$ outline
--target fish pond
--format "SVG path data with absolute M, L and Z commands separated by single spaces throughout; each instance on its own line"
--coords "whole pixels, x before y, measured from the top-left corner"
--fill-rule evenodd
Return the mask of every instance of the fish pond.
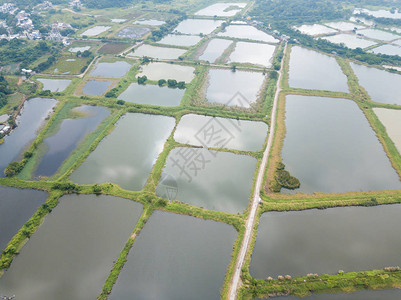
M 289 65 L 289 86 L 294 88 L 311 89 L 345 92 L 349 91 L 346 77 L 343 73 L 335 58 L 317 52 L 296 46 L 291 48 L 291 53 Z
M 182 49 L 166 47 L 161 47 L 150 45 L 144 44 L 137 48 L 134 53 L 128 55 L 130 56 L 139 57 L 143 57 L 145 56 L 153 58 L 164 59 L 177 59 L 187 51 L 183 49 Z
M 170 79 L 174 79 L 178 81 L 184 81 L 187 83 L 191 82 L 195 76 L 194 72 L 196 68 L 189 66 L 185 66 L 176 64 L 172 64 L 159 62 L 154 62 L 143 66 L 141 73 L 138 74 L 142 76 L 147 76 L 148 79 L 157 81 L 161 79 L 165 79 L 166 80 Z
M 369 51 L 370 52 L 377 54 L 394 55 L 396 55 L 401 56 L 401 47 L 397 45 L 387 44 L 380 46 Z
M 71 174 L 71 180 L 80 184 L 90 184 L 110 182 L 120 185 L 123 188 L 131 190 L 141 190 L 145 185 L 147 179 L 158 156 L 162 152 L 165 142 L 175 125 L 175 119 L 170 117 L 151 115 L 128 113 L 117 122 L 114 130 L 100 142 L 96 149 L 91 153 L 83 164 L 75 171 Z
M 142 37 L 148 33 L 150 32 L 150 28 L 146 27 L 134 26 L 127 26 L 115 34 L 118 37 L 122 38 L 126 38 L 137 39 Z
M 20 157 L 23 151 L 25 151 L 30 143 L 32 141 L 36 138 L 38 131 L 44 123 L 46 118 L 51 114 L 52 108 L 56 105 L 57 101 L 53 99 L 39 98 L 34 98 L 25 102 L 22 114 L 18 119 L 18 127 L 12 131 L 10 135 L 4 138 L 4 143 L 0 144 L 0 177 L 4 176 L 3 172 L 7 165 Z
M 327 40 L 333 43 L 339 44 L 343 44 L 347 47 L 352 49 L 361 48 L 366 48 L 376 44 L 377 43 L 370 40 L 364 39 L 360 37 L 353 34 L 339 34 L 337 35 L 327 36 L 321 38 Z
M 203 52 L 199 57 L 199 60 L 208 61 L 211 63 L 214 63 L 232 43 L 232 41 L 224 39 L 213 39 L 212 38 Z
M 230 262 L 232 249 L 237 233 L 235 229 L 229 225 L 208 220 L 203 220 L 188 216 L 169 213 L 159 211 L 155 211 L 135 241 L 126 262 L 108 299 L 216 299 L 220 299 L 220 290 L 224 281 L 226 270 Z
M 303 25 L 295 29 L 299 30 L 301 33 L 314 36 L 315 35 L 330 34 L 337 33 L 337 30 L 333 29 L 323 25 L 318 24 L 315 24 L 311 25 Z
M 110 87 L 112 85 L 113 81 L 95 80 L 89 80 L 82 89 L 83 94 L 94 96 L 100 96 L 104 94 Z
M 301 187 L 294 192 L 311 193 L 316 192 L 337 193 L 357 191 L 390 190 L 401 189 L 401 182 L 384 151 L 383 147 L 357 104 L 350 100 L 296 95 L 287 95 L 286 100 L 286 117 L 285 121 L 286 131 L 282 152 L 282 158 L 287 170 L 301 182 Z
M 114 62 L 101 62 L 97 64 L 95 68 L 91 71 L 90 76 L 97 77 L 105 77 L 118 78 L 123 76 L 130 70 L 131 66 L 132 65 L 127 62 L 123 61 L 118 61 Z
M 71 82 L 71 80 L 67 79 L 52 79 L 38 78 L 40 79 L 36 79 L 43 84 L 43 90 L 49 90 L 52 92 L 61 92 L 65 90 Z
M 212 33 L 216 28 L 220 26 L 223 22 L 222 20 L 192 19 L 187 19 L 182 21 L 178 24 L 178 26 L 172 31 L 176 31 L 183 34 L 197 35 L 202 34 L 206 35 Z
M 401 155 L 401 110 L 396 110 L 381 108 L 373 108 L 373 109 L 375 113 L 378 117 L 380 121 L 385 127 L 388 135 L 395 145 L 398 150 L 398 151 Z
M 247 63 L 267 67 L 271 67 L 271 61 L 275 51 L 275 46 L 267 44 L 252 43 L 246 42 L 237 42 L 234 50 L 231 54 L 228 60 L 230 62 L 243 63 Z
M 379 269 L 389 266 L 397 266 L 399 262 L 399 254 L 401 250 L 401 238 L 397 230 L 387 230 L 391 228 L 399 228 L 401 220 L 398 216 L 401 212 L 401 205 L 396 204 L 371 207 L 355 207 L 333 208 L 322 210 L 314 210 L 283 212 L 274 212 L 264 213 L 260 218 L 256 241 L 250 265 L 250 274 L 257 278 L 275 277 L 279 275 L 304 276 L 309 273 L 326 274 L 334 274 L 341 270 L 345 272 Z
M 244 108 L 250 108 L 252 103 L 255 103 L 260 95 L 261 89 L 266 78 L 263 73 L 242 71 L 233 72 L 227 69 L 209 69 L 208 82 L 209 84 L 206 91 L 206 99 L 212 103 L 218 103 L 230 106 L 238 106 Z
M 195 13 L 195 15 L 208 16 L 215 16 L 224 17 L 233 16 L 239 12 L 241 10 L 248 4 L 246 3 L 216 3 L 202 9 Z
M 370 96 L 373 101 L 381 103 L 401 105 L 401 93 L 399 93 L 399 86 L 401 86 L 401 75 L 392 73 L 382 70 L 353 63 L 349 63 L 359 80 L 359 84 L 364 87 Z
M 112 27 L 109 26 L 95 26 L 93 27 L 88 29 L 81 34 L 81 36 L 90 36 L 88 37 L 96 36 L 106 31 Z
M 360 34 L 364 35 L 365 37 L 377 40 L 384 41 L 389 41 L 401 38 L 401 36 L 384 31 L 376 29 L 364 29 L 362 30 L 358 30 L 357 33 Z
M 26 189 L 19 189 L 8 187 L 4 187 L 0 186 L 0 229 L 1 233 L 0 238 L 0 251 L 4 250 L 7 244 L 23 225 L 29 220 L 42 204 L 46 202 L 48 196 L 48 192 Z
M 174 134 L 174 139 L 181 144 L 190 144 L 196 146 L 201 146 L 209 148 L 224 148 L 247 151 L 261 151 L 268 132 L 268 126 L 266 123 L 243 120 L 238 120 L 234 119 L 187 114 L 181 118 Z
M 162 178 L 156 190 L 158 196 L 171 200 L 178 200 L 196 206 L 212 210 L 233 213 L 241 213 L 247 208 L 251 194 L 253 179 L 256 168 L 257 160 L 253 157 L 225 152 L 214 151 L 203 148 L 180 147 L 172 150 L 167 158 L 166 165 L 163 171 Z M 171 193 L 171 188 L 177 188 L 175 198 Z
M 168 106 L 176 106 L 180 105 L 181 100 L 185 92 L 185 89 L 169 88 L 165 86 L 161 87 L 157 85 L 151 85 L 149 84 L 143 85 L 136 83 L 132 83 L 125 91 L 118 96 L 118 100 L 119 99 L 129 102 L 151 105 Z
M 230 26 L 226 27 L 224 32 L 221 32 L 217 35 L 220 36 L 229 37 L 241 39 L 247 39 L 251 40 L 267 42 L 272 43 L 278 43 L 279 41 L 272 36 L 252 26 L 248 25 L 228 25 Z
M 184 35 L 168 34 L 159 41 L 156 43 L 162 44 L 180 46 L 189 47 L 197 44 L 201 39 L 201 37 L 199 36 L 188 35 Z
M 73 109 L 72 112 L 76 118 L 68 119 L 63 120 L 59 126 L 58 131 L 53 135 L 45 139 L 39 149 L 45 150 L 45 153 L 34 172 L 34 176 L 50 176 L 54 175 L 63 162 L 72 152 L 83 139 L 97 128 L 100 123 L 110 114 L 109 110 L 103 107 L 91 106 L 84 105 Z
M 0 290 L 7 295 L 18 295 L 18 299 L 23 300 L 57 299 L 61 300 L 82 299 L 95 299 L 101 293 L 102 287 L 113 265 L 133 230 L 142 212 L 142 205 L 129 200 L 110 196 L 82 195 L 68 195 L 61 198 L 57 207 L 46 217 L 44 222 L 21 250 L 19 255 L 15 258 L 10 268 L 0 279 Z

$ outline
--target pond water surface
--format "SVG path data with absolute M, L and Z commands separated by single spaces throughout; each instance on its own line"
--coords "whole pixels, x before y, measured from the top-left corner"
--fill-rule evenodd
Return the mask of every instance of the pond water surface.
M 220 290 L 223 284 L 226 270 L 230 262 L 232 249 L 237 233 L 235 229 L 227 224 L 159 211 L 155 211 L 136 240 L 128 256 L 127 262 L 124 266 L 108 299 L 220 299 Z
M 401 155 L 401 110 L 394 110 L 382 108 L 373 108 L 373 109 L 375 113 L 378 117 L 381 123 L 385 126 L 387 134 L 388 134 L 391 140 L 392 140 Z
M 123 76 L 128 72 L 132 65 L 124 61 L 117 61 L 112 63 L 102 62 L 97 64 L 95 68 L 91 71 L 90 76 L 97 77 L 107 77 L 118 78 Z
M 268 124 L 260 122 L 232 119 L 189 114 L 182 117 L 178 125 L 174 134 L 174 139 L 178 142 L 184 144 L 190 144 L 195 146 L 199 146 L 217 148 L 225 148 L 248 151 L 261 151 L 268 132 Z
M 146 56 L 148 57 L 162 59 L 177 59 L 187 51 L 183 49 L 164 47 L 160 47 L 144 44 L 137 48 L 134 53 L 130 53 L 129 56 L 140 57 Z
M 337 33 L 337 30 L 333 29 L 323 25 L 318 24 L 315 24 L 311 25 L 303 25 L 297 28 L 301 33 L 309 35 L 317 35 L 326 34 Z
M 278 40 L 272 36 L 252 26 L 248 25 L 228 25 L 230 26 L 226 27 L 224 32 L 221 32 L 217 35 L 220 36 L 229 37 L 243 39 L 247 39 L 251 40 L 267 42 L 272 43 L 277 43 L 280 41 Z
M 232 41 L 224 39 L 211 39 L 206 48 L 203 52 L 199 57 L 199 60 L 209 61 L 210 63 L 214 63 L 232 43 Z
M 192 19 L 188 19 L 181 21 L 178 25 L 173 31 L 176 31 L 183 34 L 199 35 L 201 33 L 205 35 L 212 33 L 216 28 L 220 26 L 223 22 L 222 20 L 212 20 Z
M 149 32 L 150 32 L 150 28 L 146 27 L 132 26 L 128 26 L 124 28 L 117 33 L 116 34 L 117 37 L 126 38 L 136 39 L 142 37 Z
M 143 66 L 142 71 L 138 74 L 143 76 L 145 75 L 148 79 L 158 81 L 159 79 L 163 79 L 167 80 L 170 79 L 174 79 L 178 81 L 184 81 L 187 83 L 191 82 L 195 76 L 194 72 L 196 68 L 189 66 L 185 66 L 176 64 L 172 64 L 159 62 L 154 62 Z
M 249 108 L 257 99 L 260 93 L 265 77 L 262 73 L 255 72 L 239 71 L 238 70 L 234 72 L 227 69 L 209 69 L 209 85 L 206 92 L 206 98 L 209 102 L 222 104 L 230 106 L 237 106 L 245 108 Z
M 129 102 L 152 105 L 169 106 L 176 106 L 180 105 L 181 100 L 185 92 L 185 89 L 171 88 L 165 87 L 160 87 L 157 85 L 149 85 L 151 84 L 141 85 L 136 83 L 132 83 L 123 93 L 118 96 L 118 98 L 123 100 Z
M 40 79 L 36 79 L 43 84 L 43 90 L 49 90 L 52 92 L 61 92 L 65 90 L 71 82 L 71 80 L 67 79 L 52 79 L 38 78 Z
M 353 49 L 360 48 L 367 48 L 377 43 L 369 40 L 367 40 L 352 34 L 339 34 L 337 35 L 336 35 L 324 37 L 321 38 L 327 40 L 333 43 L 339 44 L 343 43 L 346 47 Z
M 63 162 L 84 138 L 96 129 L 99 124 L 110 114 L 109 110 L 103 107 L 91 106 L 85 105 L 74 109 L 75 112 L 82 114 L 83 117 L 79 118 L 63 120 L 57 133 L 43 140 L 43 142 L 47 150 L 38 166 L 34 172 L 34 176 L 49 176 L 54 175 Z
M 375 29 L 364 29 L 362 30 L 358 30 L 357 32 L 358 34 L 362 34 L 367 37 L 373 39 L 383 41 L 389 41 L 401 38 L 401 36 L 384 31 Z
M 180 46 L 189 47 L 195 45 L 201 40 L 201 36 L 182 35 L 168 34 L 159 41 L 157 43 L 169 45 L 173 45 Z
M 166 165 L 162 174 L 162 179 L 156 190 L 158 196 L 171 200 L 177 200 L 197 206 L 212 210 L 233 213 L 241 213 L 247 208 L 251 194 L 252 183 L 257 161 L 253 157 L 225 152 L 219 152 L 201 148 L 178 147 L 172 150 L 167 158 Z M 170 176 L 175 179 L 177 191 L 176 196 L 173 198 L 171 193 Z M 190 161 L 185 160 L 188 157 L 193 157 Z
M 117 259 L 126 242 L 133 230 L 142 211 L 142 206 L 130 200 L 103 195 L 99 196 L 91 195 L 69 195 L 61 198 L 57 207 L 46 217 L 44 222 L 23 248 L 20 253 L 14 260 L 10 268 L 0 279 L 0 289 L 3 295 L 15 295 L 21 300 L 37 300 L 48 299 L 69 300 L 74 299 L 78 300 L 95 299 L 101 293 L 102 287 L 113 265 L 113 261 Z
M 317 192 L 344 192 L 401 189 L 401 183 L 398 176 L 385 153 L 383 148 L 362 112 L 354 102 L 350 100 L 296 95 L 288 95 L 286 99 L 286 134 L 282 151 L 283 162 L 289 172 L 300 180 L 301 186 L 296 192 L 310 193 Z
M 271 212 L 263 214 L 260 219 L 255 247 L 252 256 L 250 268 L 251 275 L 257 278 L 275 277 L 279 275 L 304 276 L 309 273 L 326 274 L 334 274 L 341 270 L 345 272 L 378 269 L 386 267 L 399 265 L 399 254 L 401 250 L 401 238 L 397 230 L 387 230 L 391 228 L 399 228 L 401 221 L 399 217 L 401 206 L 396 204 L 372 207 L 356 207 L 334 208 L 323 210 L 311 210 L 295 212 Z
M 158 20 L 152 19 L 142 19 L 135 21 L 134 24 L 146 25 L 153 26 L 159 26 L 165 24 L 165 21 Z
M 18 231 L 32 216 L 43 203 L 45 203 L 48 196 L 48 192 L 26 189 L 19 189 L 8 187 L 4 187 L 0 186 L 0 229 L 1 233 L 0 238 L 0 251 L 4 250 L 7 244 Z
M 0 145 L 0 177 L 4 177 L 4 170 L 8 164 L 15 160 L 20 156 L 21 152 L 25 150 L 32 140 L 36 138 L 38 132 L 37 132 L 44 123 L 45 119 L 50 113 L 57 102 L 55 99 L 38 98 L 34 98 L 25 102 L 22 114 L 18 119 L 19 119 L 17 128 L 13 130 L 9 136 L 5 136 L 4 143 Z
M 267 67 L 271 67 L 271 60 L 274 54 L 275 50 L 275 46 L 267 44 L 263 44 L 244 42 L 237 42 L 235 49 L 231 54 L 228 60 L 229 62 L 246 63 Z
M 113 82 L 111 81 L 91 80 L 89 81 L 88 81 L 82 89 L 83 94 L 94 96 L 100 96 L 104 94 L 109 88 L 110 86 Z
M 401 56 L 401 47 L 397 45 L 387 44 L 386 44 L 373 49 L 368 52 L 377 53 L 388 55 L 396 55 Z
M 335 58 L 317 52 L 296 46 L 291 48 L 291 53 L 289 67 L 289 86 L 294 88 L 313 89 L 333 91 L 344 92 L 348 92 L 347 78 L 343 73 Z
M 80 35 L 83 36 L 87 36 L 91 37 L 92 36 L 96 36 L 106 31 L 112 27 L 109 26 L 95 26 L 93 27 L 88 29 Z
M 359 80 L 359 84 L 364 87 L 370 96 L 373 101 L 388 104 L 392 104 L 401 105 L 401 93 L 399 92 L 399 88 L 401 85 L 401 75 L 392 73 L 382 70 L 353 63 L 349 63 Z
M 219 16 L 223 17 L 228 16 L 233 16 L 236 14 L 243 8 L 248 4 L 246 3 L 216 3 L 202 9 L 195 13 L 195 15 L 212 16 Z
M 141 190 L 145 185 L 147 179 L 158 156 L 162 151 L 166 140 L 174 127 L 175 123 L 175 119 L 170 117 L 151 115 L 127 113 L 117 122 L 114 130 L 102 140 L 95 150 L 91 153 L 83 164 L 75 171 L 71 174 L 71 180 L 81 184 L 89 184 L 109 182 L 117 184 L 126 189 L 135 190 Z

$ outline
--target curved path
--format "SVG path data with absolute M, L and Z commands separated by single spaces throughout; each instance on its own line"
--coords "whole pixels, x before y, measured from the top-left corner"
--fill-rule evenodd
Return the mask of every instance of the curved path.
M 248 218 L 246 222 L 246 227 L 244 236 L 237 260 L 235 266 L 234 274 L 230 285 L 229 296 L 229 300 L 235 300 L 237 295 L 237 291 L 241 284 L 241 269 L 245 260 L 247 251 L 252 238 L 252 233 L 258 206 L 261 200 L 260 195 L 260 191 L 262 186 L 264 174 L 266 167 L 268 158 L 272 144 L 275 130 L 276 115 L 278 99 L 281 89 L 280 85 L 282 77 L 282 72 L 284 64 L 284 57 L 283 57 L 279 74 L 276 91 L 273 104 L 271 121 L 270 123 L 269 134 L 266 148 L 263 154 L 263 158 L 258 171 L 252 204 Z M 284 53 L 286 53 L 287 44 L 286 46 L 285 44 Z

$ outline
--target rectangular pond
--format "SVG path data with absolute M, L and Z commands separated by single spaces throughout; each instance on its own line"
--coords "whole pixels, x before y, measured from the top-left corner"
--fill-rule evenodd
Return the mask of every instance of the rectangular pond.
M 244 42 L 237 42 L 234 50 L 229 57 L 228 62 L 244 63 L 247 64 L 247 63 L 267 67 L 271 67 L 271 61 L 273 57 L 275 50 L 275 46 L 267 44 L 254 43 Z
M 142 37 L 148 33 L 150 32 L 150 28 L 146 27 L 136 26 L 127 26 L 115 34 L 118 37 L 122 38 L 126 38 L 137 39 Z
M 401 47 L 397 45 L 390 44 L 386 44 L 381 46 L 380 46 L 369 51 L 370 52 L 377 54 L 394 55 L 396 55 L 401 56 Z
M 263 84 L 266 78 L 263 73 L 242 71 L 238 70 L 234 72 L 228 69 L 210 69 L 208 76 L 208 86 L 206 92 L 206 100 L 212 103 L 218 103 L 230 106 L 236 106 L 244 108 L 250 108 L 253 103 L 255 103 L 260 95 Z
M 145 185 L 147 179 L 158 156 L 162 152 L 165 142 L 175 125 L 175 119 L 170 117 L 151 115 L 128 113 L 117 122 L 114 130 L 100 142 L 96 149 L 91 153 L 83 164 L 75 171 L 71 174 L 71 180 L 80 184 L 91 184 L 109 182 L 117 184 L 126 189 L 133 190 L 141 190 Z
M 88 37 L 96 36 L 106 31 L 112 27 L 109 26 L 95 26 L 93 27 L 88 29 L 81 34 L 81 36 L 90 36 Z
M 22 153 L 35 138 L 37 137 L 38 131 L 44 123 L 46 119 L 52 111 L 57 102 L 55 99 L 38 98 L 34 98 L 25 102 L 22 112 L 22 115 L 17 119 L 18 127 L 12 131 L 10 135 L 4 137 L 4 143 L 0 144 L 0 177 L 4 177 L 3 171 L 8 165 L 10 163 L 18 159 Z
M 345 92 L 349 91 L 346 77 L 343 73 L 335 58 L 310 50 L 297 46 L 291 48 L 291 52 L 289 66 L 289 86 L 295 88 L 310 89 L 325 90 L 330 91 Z
M 43 90 L 49 90 L 52 92 L 61 92 L 65 90 L 71 82 L 71 80 L 69 79 L 52 79 L 38 78 L 37 80 L 43 84 Z
M 321 192 L 334 193 L 346 192 L 401 189 L 401 183 L 384 150 L 361 110 L 354 101 L 343 99 L 293 95 L 287 95 L 286 100 L 286 117 L 285 121 L 286 131 L 282 152 L 282 158 L 287 170 L 301 181 L 301 187 L 294 191 L 305 193 Z
M 71 52 L 73 53 L 82 52 L 83 52 L 90 49 L 92 47 L 90 46 L 83 46 L 79 47 L 72 47 L 67 50 Z
M 255 247 L 252 256 L 250 268 L 250 274 L 257 278 L 275 277 L 279 275 L 304 276 L 309 273 L 326 274 L 334 274 L 341 270 L 345 272 L 378 269 L 386 267 L 399 265 L 399 254 L 401 250 L 401 238 L 397 230 L 389 230 L 389 228 L 399 228 L 401 221 L 399 217 L 401 206 L 396 204 L 372 207 L 358 207 L 332 208 L 324 210 L 315 210 L 284 212 L 274 212 L 264 213 L 260 219 Z
M 136 21 L 135 20 L 134 24 L 144 25 L 155 26 L 160 26 L 166 23 L 165 22 L 165 21 L 158 20 L 154 19 L 140 19 Z
M 46 202 L 48 196 L 48 192 L 26 189 L 19 189 L 8 187 L 4 187 L 0 186 L 0 233 L 1 231 L 0 240 L 0 251 L 4 250 L 7 245 L 12 238 L 27 221 L 29 220 L 42 204 Z
M 82 93 L 87 95 L 94 96 L 100 96 L 106 93 L 106 92 L 110 87 L 113 83 L 113 81 L 101 80 L 88 80 L 82 89 Z
M 93 132 L 104 119 L 110 114 L 109 110 L 103 107 L 91 106 L 84 105 L 80 107 L 74 108 L 71 113 L 75 118 L 64 119 L 59 126 L 57 131 L 54 135 L 47 137 L 39 147 L 39 149 L 45 152 L 43 156 L 35 169 L 34 174 L 36 176 L 50 176 L 54 175 L 63 162 L 72 152 L 76 148 L 78 144 L 82 142 L 86 136 Z
M 168 34 L 159 41 L 156 43 L 162 44 L 180 46 L 188 47 L 196 45 L 202 39 L 200 36 L 188 35 L 184 35 Z
M 236 14 L 241 10 L 248 4 L 246 3 L 231 3 L 227 2 L 229 3 L 216 3 L 206 7 L 196 12 L 195 15 L 208 16 L 212 16 L 226 17 L 233 16 Z
M 316 35 L 329 34 L 337 33 L 338 31 L 332 28 L 319 24 L 315 24 L 311 25 L 302 25 L 298 27 L 294 28 L 300 31 L 301 33 L 314 36 Z
M 375 68 L 353 63 L 351 62 L 350 64 L 355 74 L 359 78 L 359 83 L 368 93 L 373 101 L 381 103 L 401 105 L 401 93 L 399 92 L 399 88 L 401 85 L 401 75 L 388 72 L 389 71 L 380 70 Z
M 165 59 L 177 59 L 187 51 L 183 49 L 182 49 L 166 47 L 161 47 L 150 45 L 144 44 L 139 47 L 132 53 L 127 54 L 130 58 L 131 56 L 136 57 L 144 57 L 144 56 L 152 58 Z
M 218 33 L 218 36 L 221 36 L 242 39 L 247 39 L 251 40 L 267 42 L 272 43 L 277 43 L 280 41 L 278 40 L 272 36 L 252 26 L 248 25 L 230 25 L 222 32 Z
M 383 41 L 389 41 L 401 38 L 401 36 L 384 31 L 376 29 L 365 29 L 361 30 L 357 30 L 357 34 L 362 34 L 362 35 L 372 39 Z
M 372 16 L 376 18 L 386 18 L 397 19 L 401 19 L 401 12 L 398 10 L 394 10 L 396 11 L 392 12 L 389 10 L 379 9 L 379 10 L 359 9 L 355 9 L 354 14 L 364 13 Z
M 153 85 L 149 84 L 143 85 L 136 83 L 131 83 L 125 91 L 118 96 L 118 100 L 119 99 L 129 102 L 151 105 L 168 106 L 176 106 L 180 105 L 182 97 L 184 96 L 185 90 L 186 89 L 170 88 L 166 86 L 161 87 L 157 85 Z
M 216 117 L 203 116 L 192 114 L 188 114 L 183 116 L 178 124 L 174 135 L 174 139 L 181 144 L 190 144 L 196 146 L 202 146 L 208 148 L 224 148 L 248 151 L 258 151 L 262 150 L 268 131 L 268 125 L 263 122 L 259 122 Z
M 321 38 L 336 44 L 343 44 L 347 47 L 352 49 L 361 48 L 363 49 L 371 46 L 376 44 L 376 42 L 371 41 L 358 36 L 353 34 L 339 34 L 337 35 L 327 36 Z
M 353 31 L 353 30 L 365 28 L 365 26 L 349 22 L 339 21 L 341 22 L 331 22 L 323 24 L 334 29 L 342 31 Z
M 380 121 L 385 127 L 386 131 L 388 135 L 395 145 L 398 150 L 398 151 L 401 155 L 401 110 L 396 110 L 381 108 L 373 108 L 374 112 L 378 117 Z
M 90 76 L 97 77 L 105 77 L 118 78 L 123 76 L 130 70 L 131 66 L 132 65 L 125 61 L 118 61 L 110 63 L 106 62 L 103 62 L 97 63 L 96 67 L 90 72 Z
M 220 299 L 220 290 L 224 281 L 226 270 L 230 262 L 232 249 L 237 233 L 235 229 L 227 224 L 159 211 L 155 211 L 137 238 L 129 254 L 128 259 L 118 278 L 108 299 L 216 299 Z
M 195 68 L 191 66 L 187 66 L 175 64 L 166 63 L 158 62 L 154 62 L 146 65 L 142 66 L 142 70 L 138 74 L 138 76 L 147 76 L 148 79 L 156 81 L 163 79 L 167 80 L 170 79 L 174 79 L 178 81 L 184 81 L 187 83 L 191 82 L 195 76 L 194 71 L 195 73 Z
M 54 299 L 63 300 L 96 299 L 100 294 L 104 283 L 113 265 L 133 230 L 142 212 L 142 205 L 129 200 L 110 196 L 80 195 L 69 195 L 62 197 L 57 207 L 46 217 L 44 222 L 23 248 L 20 253 L 14 260 L 10 268 L 0 279 L 0 289 L 3 295 L 16 295 L 21 300 L 27 299 L 31 300 Z
M 199 57 L 199 60 L 208 61 L 211 63 L 214 63 L 232 43 L 232 41 L 231 40 L 221 39 L 213 39 L 211 40 L 210 40 L 207 46 L 203 52 Z
M 156 190 L 158 196 L 171 200 L 178 200 L 196 206 L 212 210 L 233 213 L 242 213 L 248 206 L 257 160 L 253 157 L 225 152 L 219 152 L 210 150 L 203 148 L 180 147 L 172 150 L 167 158 L 166 165 L 162 173 L 162 177 Z
M 207 35 L 213 32 L 216 28 L 220 26 L 223 22 L 222 20 L 217 20 L 197 19 L 188 19 L 181 21 L 178 25 L 173 31 L 184 34 L 197 35 L 201 34 L 206 35 Z

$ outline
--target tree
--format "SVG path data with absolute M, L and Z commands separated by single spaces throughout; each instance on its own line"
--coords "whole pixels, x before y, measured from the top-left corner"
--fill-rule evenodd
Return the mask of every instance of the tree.
M 166 84 L 166 80 L 165 79 L 161 79 L 158 81 L 158 85 L 161 86 L 165 85 Z
M 177 85 L 177 81 L 174 79 L 168 79 L 167 82 L 168 87 L 176 87 Z
M 145 83 L 147 80 L 147 76 L 146 77 L 145 75 L 141 77 L 140 75 L 137 80 L 138 82 L 138 84 L 145 84 Z

